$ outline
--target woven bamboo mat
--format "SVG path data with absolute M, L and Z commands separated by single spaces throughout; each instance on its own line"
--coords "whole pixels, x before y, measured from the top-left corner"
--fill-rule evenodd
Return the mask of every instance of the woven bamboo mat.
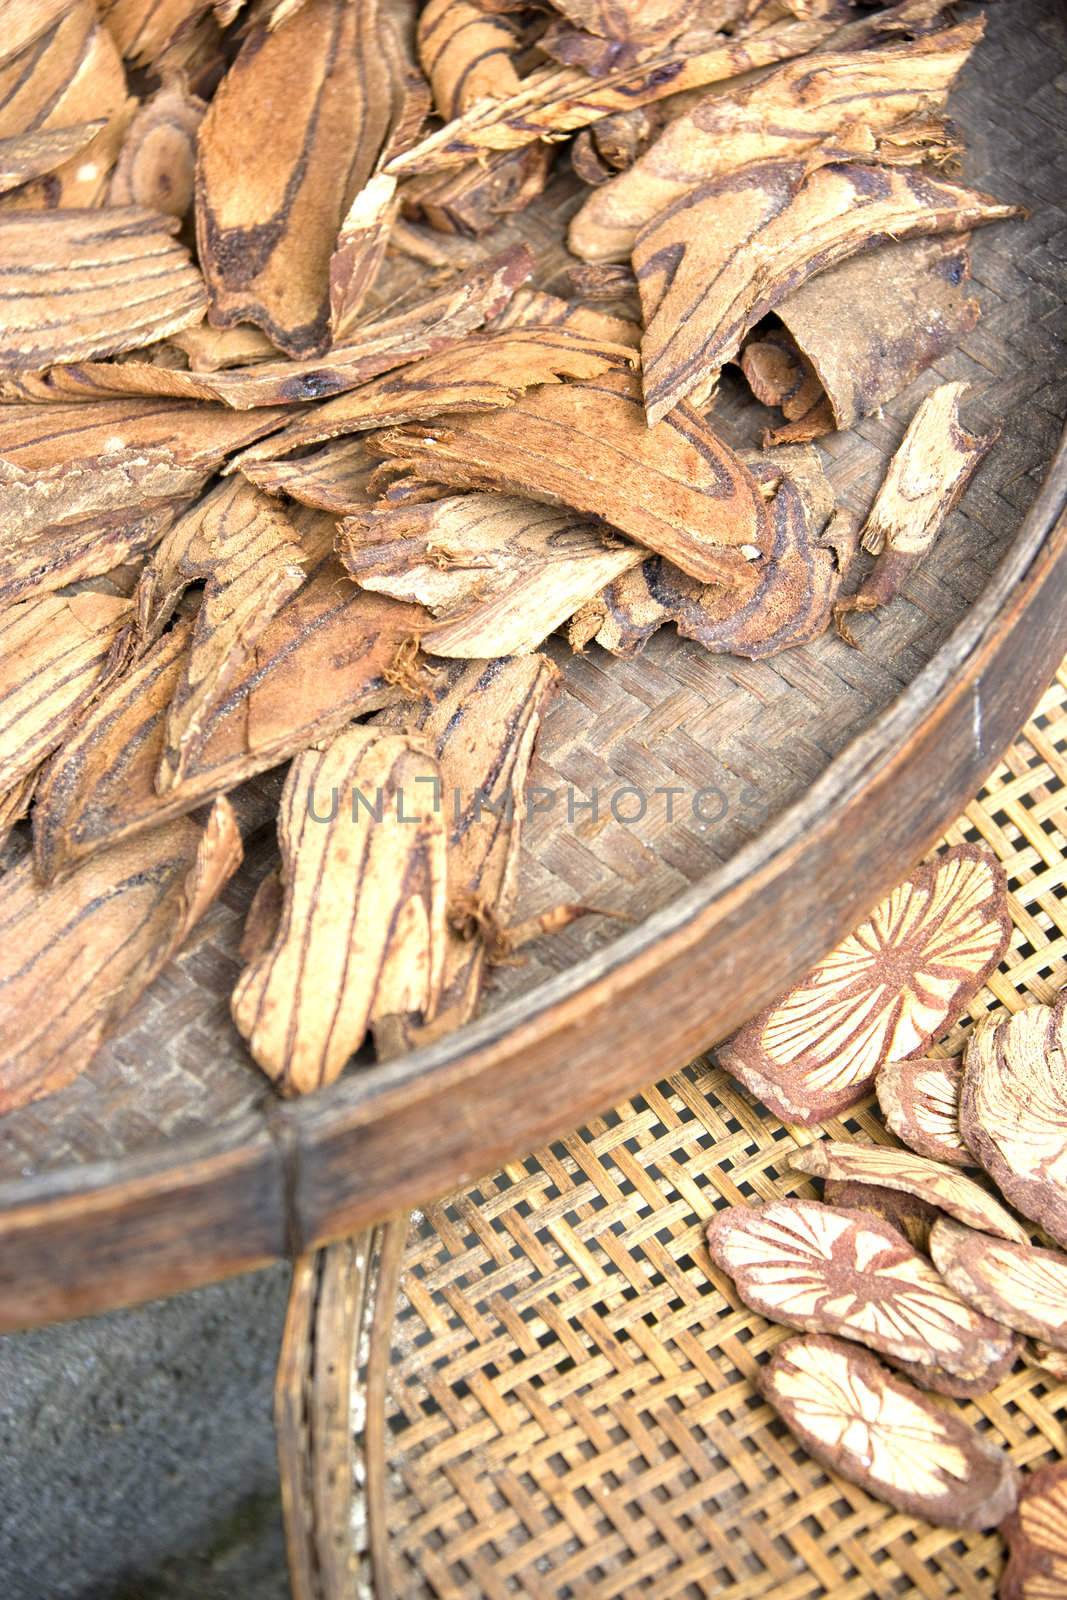
M 702 1224 L 718 1206 L 815 1190 L 789 1168 L 790 1151 L 818 1134 L 781 1125 L 707 1061 L 699 1061 L 570 1136 L 413 1218 L 404 1257 L 387 1400 L 389 1587 L 399 1597 L 596 1597 L 810 1600 L 892 1596 L 986 1600 L 994 1594 L 1004 1552 L 998 1535 L 939 1530 L 901 1515 L 812 1463 L 750 1386 L 756 1363 L 785 1335 L 742 1306 L 703 1248 Z M 987 786 L 945 837 L 987 841 L 1007 868 L 1015 933 L 1004 965 L 941 1049 L 954 1053 L 974 1020 L 988 1011 L 1052 999 L 1067 978 L 1067 662 Z M 1003 1440 L 1020 1466 L 1035 1467 L 1067 1451 L 1067 1386 L 1022 1365 L 987 1398 L 961 1406 L 968 1418 Z M 873 1100 L 825 1127 L 833 1138 L 857 1135 L 890 1143 Z

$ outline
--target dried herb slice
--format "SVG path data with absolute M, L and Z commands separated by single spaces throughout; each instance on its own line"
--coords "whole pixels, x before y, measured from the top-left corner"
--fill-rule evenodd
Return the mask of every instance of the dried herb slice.
M 904 1236 L 915 1249 L 928 1254 L 929 1239 L 933 1224 L 943 1215 L 936 1206 L 914 1195 L 854 1180 L 825 1179 L 822 1192 L 825 1202 L 841 1208 L 871 1212 L 882 1219 Z
M 440 781 L 437 762 L 406 737 L 355 727 L 297 757 L 285 782 L 279 818 L 283 904 L 272 944 L 245 968 L 232 995 L 231 1013 L 254 1058 L 284 1095 L 302 1094 L 336 1079 L 376 1018 L 414 1013 L 432 1019 L 441 993 L 446 927 L 445 822 L 434 806 L 434 784 Z
M 958 1167 L 971 1167 L 978 1164 L 959 1132 L 959 1104 L 962 1064 L 958 1059 L 933 1059 L 920 1057 L 886 1064 L 880 1069 L 875 1082 L 876 1094 L 887 1125 L 906 1146 L 923 1156 Z
M 965 1529 L 995 1528 L 1016 1505 L 1021 1474 L 1001 1447 L 885 1368 L 876 1358 L 844 1341 L 822 1336 L 785 1340 L 756 1378 L 760 1389 L 807 1451 L 828 1468 L 902 1511 L 936 1525 Z
M 931 1254 L 940 1274 L 960 1296 L 987 1316 L 1060 1349 L 1067 1350 L 1067 1256 L 1057 1251 L 1001 1241 L 944 1218 L 935 1225 L 931 1237 Z
M 791 1158 L 793 1167 L 816 1177 L 852 1180 L 898 1189 L 928 1201 L 972 1228 L 1026 1244 L 1029 1240 L 1025 1228 L 985 1189 L 958 1170 L 900 1149 L 824 1139 L 815 1142 Z
M 863 548 L 879 558 L 859 590 L 839 603 L 835 611 L 840 632 L 852 642 L 843 616 L 852 612 L 867 612 L 889 602 L 899 591 L 908 573 L 926 554 L 980 462 L 999 436 L 999 425 L 981 436 L 968 433 L 959 422 L 959 406 L 970 385 L 958 382 L 939 385 L 920 405 L 890 463 L 863 532 Z
M 1026 1365 L 1050 1376 L 1060 1382 L 1067 1382 L 1067 1351 L 1060 1350 L 1038 1341 L 1024 1341 L 1022 1358 Z
M 839 162 L 819 167 L 796 185 L 785 176 L 786 163 L 768 163 L 766 180 L 755 170 L 747 180 L 754 188 L 740 205 L 742 175 L 700 187 L 669 208 L 638 236 L 633 258 L 644 302 L 649 296 L 642 350 L 646 408 L 652 424 L 690 392 L 711 382 L 723 364 L 735 356 L 748 330 L 808 278 L 857 253 L 893 239 L 948 232 L 961 233 L 980 225 L 1021 215 L 1021 210 L 917 169 Z M 668 287 L 663 277 L 668 264 L 672 270 Z
M 0 611 L 0 795 L 23 783 L 47 755 L 65 738 L 81 708 L 100 690 L 120 660 L 121 638 L 132 616 L 129 602 L 107 595 L 85 593 L 68 596 L 47 595 L 14 603 Z
M 184 247 L 171 237 L 171 222 L 132 206 L 105 210 L 20 212 L 0 216 L 0 371 L 33 371 L 52 364 L 135 349 L 199 320 L 205 305 L 203 284 Z
M 1067 997 L 1064 993 L 1051 1008 L 1034 1004 L 1015 1014 L 986 1022 L 970 1040 L 965 1055 L 960 1100 L 960 1126 L 964 1139 L 1009 1202 L 1043 1228 L 1057 1243 L 1067 1247 L 1067 1086 L 1063 1072 L 1067 1052 Z
M 570 133 L 614 112 L 642 106 L 690 88 L 696 88 L 808 52 L 832 32 L 832 23 L 789 22 L 750 34 L 743 39 L 699 36 L 694 49 L 686 49 L 683 41 L 637 63 L 593 80 L 583 69 L 551 65 L 537 70 L 523 80 L 518 92 L 505 100 L 479 103 L 390 162 L 385 170 L 400 177 L 462 164 L 483 152 L 516 149 L 546 137 Z
M 190 93 L 179 80 L 167 83 L 141 105 L 129 124 L 109 186 L 108 203 L 112 206 L 133 205 L 182 218 L 192 207 L 197 137 L 206 109 L 204 102 Z
M 468 0 L 429 0 L 418 17 L 416 37 L 419 61 L 431 83 L 436 110 L 444 121 L 459 115 L 481 99 L 507 99 L 520 91 L 520 81 L 511 58 L 519 43 L 507 22 Z
M 221 41 L 211 13 L 211 0 L 98 0 L 101 17 L 115 38 L 124 56 L 139 66 L 154 69 L 158 75 L 194 68 L 218 57 Z
M 854 1104 L 867 1092 L 881 1065 L 917 1054 L 962 1010 L 998 965 L 1011 935 L 1003 871 L 989 852 L 965 844 L 944 852 L 894 889 L 849 936 L 780 1001 L 760 1013 L 718 1051 L 719 1062 L 784 1120 L 810 1124 Z
M 479 412 L 508 406 L 529 388 L 572 380 L 588 381 L 614 369 L 633 367 L 636 358 L 629 348 L 570 327 L 525 327 L 471 335 L 453 348 L 424 357 L 304 413 L 264 443 L 251 448 L 244 459 L 278 458 L 299 448 L 345 434 L 431 418 L 451 412 Z
M 359 434 L 333 440 L 317 450 L 293 460 L 242 460 L 240 470 L 249 480 L 268 493 L 285 496 L 302 504 L 342 517 L 370 509 L 377 498 L 368 490 L 368 479 L 379 463 Z
M 663 564 L 660 557 L 649 557 L 617 578 L 575 614 L 568 629 L 568 639 L 573 649 L 581 653 L 590 642 L 595 642 L 613 655 L 628 659 L 639 652 L 653 633 L 670 618 L 670 613 L 657 596 L 658 579 Z
M 401 191 L 404 214 L 414 221 L 423 222 L 439 232 L 477 238 L 497 225 L 501 218 L 523 210 L 544 192 L 552 167 L 554 148 L 550 143 L 537 143 L 514 150 L 496 152 L 462 166 L 408 180 Z
M 575 514 L 508 496 L 474 493 L 413 505 L 367 511 L 340 523 L 338 550 L 351 576 L 367 589 L 426 606 L 439 621 L 422 635 L 422 648 L 431 654 L 478 659 L 529 653 L 617 574 L 642 560 L 641 552 Z
M 534 655 L 520 659 L 460 663 L 435 676 L 427 696 L 416 708 L 397 706 L 377 719 L 387 726 L 405 729 L 427 743 L 439 764 L 443 815 L 446 823 L 449 917 L 441 995 L 435 1019 L 424 1023 L 412 1018 L 390 1018 L 375 1028 L 375 1040 L 380 1054 L 394 1054 L 443 1036 L 473 1017 L 485 979 L 492 936 L 507 929 L 515 907 L 524 796 L 532 752 L 544 713 L 558 683 L 558 671 L 545 656 Z
M 14 378 L 0 386 L 0 399 L 80 401 L 119 394 L 169 395 L 182 400 L 218 400 L 239 410 L 312 401 L 336 395 L 413 360 L 457 343 L 503 309 L 517 287 L 529 277 L 534 259 L 526 246 L 515 246 L 473 269 L 425 300 L 361 328 L 359 338 L 331 350 L 326 360 L 260 361 L 250 366 L 212 373 L 183 371 L 142 362 L 92 363 L 57 368 L 42 376 Z
M 53 759 L 38 791 L 33 818 L 36 865 L 43 882 L 65 874 L 83 858 L 179 815 L 339 730 L 353 718 L 385 707 L 400 697 L 393 669 L 399 651 L 425 619 L 421 610 L 364 593 L 350 583 L 340 565 L 331 559 L 322 562 L 306 584 L 277 614 L 254 645 L 223 698 L 206 713 L 200 752 L 188 760 L 184 779 L 161 796 L 154 783 L 164 754 L 166 723 L 170 705 L 186 671 L 192 622 L 181 619 L 99 698 Z
M 217 800 L 202 828 L 188 818 L 173 822 L 82 865 L 60 885 L 42 889 L 28 857 L 0 878 L 0 1114 L 60 1089 L 77 1077 L 155 976 L 173 956 L 241 861 L 240 835 L 227 801 Z
M 747 564 L 742 545 L 764 552 L 769 540 L 768 518 L 757 483 L 736 455 L 695 411 L 681 407 L 656 431 L 644 426 L 637 378 L 618 372 L 593 382 L 542 387 L 527 393 L 506 409 L 457 421 L 452 428 L 430 425 L 380 436 L 377 448 L 410 474 L 435 482 L 514 493 L 599 516 L 649 549 L 664 554 L 693 576 L 730 584 L 746 580 Z
M 0 139 L 0 193 L 6 193 L 39 176 L 52 172 L 70 157 L 82 150 L 106 125 L 105 120 L 99 119 L 64 127 L 35 130 Z
M 0 65 L 6 64 L 10 59 L 34 43 L 57 24 L 71 8 L 71 0 L 0 0 Z
M 567 326 L 577 331 L 637 350 L 640 342 L 640 329 L 636 322 L 539 290 L 520 288 L 504 308 L 492 319 L 491 326 L 494 331 L 506 328 L 539 326 L 554 327 Z
M 896 1230 L 869 1212 L 841 1210 L 815 1201 L 785 1200 L 754 1207 L 738 1206 L 716 1213 L 706 1229 L 711 1259 L 733 1278 L 738 1294 L 747 1305 L 776 1322 L 817 1333 L 839 1334 L 853 1338 L 895 1361 L 935 1363 L 957 1379 L 975 1380 L 1002 1364 L 1006 1351 L 1014 1351 L 1014 1338 L 1007 1330 L 973 1310 L 945 1283 L 927 1259 L 914 1250 Z
M 784 64 L 754 83 L 702 97 L 693 108 L 671 121 L 631 169 L 588 198 L 569 226 L 568 243 L 573 252 L 589 261 L 627 259 L 641 230 L 669 206 L 697 186 L 758 161 L 797 158 L 856 122 L 873 130 L 888 129 L 911 114 L 939 106 L 984 30 L 984 18 L 912 40 L 859 51 L 827 51 Z
M 772 329 L 746 343 L 740 357 L 740 366 L 753 395 L 761 404 L 782 409 L 788 427 L 765 431 L 763 445 L 807 442 L 833 430 L 834 418 L 818 375 L 785 329 Z
M 1055 1600 L 1063 1593 L 1067 1562 L 1067 1462 L 1056 1461 L 1024 1476 L 1017 1505 L 999 1529 L 1008 1546 L 1008 1562 L 998 1590 L 999 1600 Z

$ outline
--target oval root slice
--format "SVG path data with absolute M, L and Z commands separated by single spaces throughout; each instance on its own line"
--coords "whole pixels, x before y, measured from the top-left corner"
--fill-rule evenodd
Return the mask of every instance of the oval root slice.
M 931 1253 L 939 1273 L 963 1299 L 987 1316 L 1054 1347 L 1067 1351 L 1067 1256 L 1058 1251 L 1005 1242 L 968 1229 L 948 1219 L 940 1219 L 931 1233 Z
M 1016 1508 L 1000 1530 L 1008 1544 L 1009 1558 L 999 1590 L 999 1600 L 1053 1600 L 1067 1592 L 1067 1461 L 1060 1460 L 1025 1476 Z
M 887 1127 L 911 1150 L 930 1159 L 961 1167 L 977 1166 L 976 1158 L 966 1145 L 959 1128 L 959 1103 L 962 1063 L 959 1059 L 935 1059 L 920 1057 L 886 1064 L 879 1072 L 874 1087 Z

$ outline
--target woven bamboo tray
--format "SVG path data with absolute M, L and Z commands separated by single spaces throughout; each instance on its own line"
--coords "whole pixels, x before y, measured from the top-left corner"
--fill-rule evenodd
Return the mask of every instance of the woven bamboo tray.
M 392 1064 L 355 1070 L 311 1103 L 279 1106 L 228 1020 L 241 922 L 256 882 L 274 862 L 270 804 L 278 774 L 240 794 L 239 805 L 265 820 L 243 871 L 87 1073 L 67 1089 L 0 1122 L 0 1328 L 19 1326 L 171 1291 L 306 1249 L 439 1194 L 566 1129 L 722 1037 L 808 966 L 929 846 L 988 772 L 1067 646 L 1067 454 L 1050 466 L 1067 409 L 1063 359 L 1067 294 L 1067 23 L 1060 0 L 1020 0 L 990 9 L 988 32 L 950 105 L 971 146 L 967 176 L 980 187 L 1032 208 L 1030 221 L 979 231 L 974 241 L 974 285 L 985 314 L 976 332 L 881 415 L 826 443 L 827 464 L 841 503 L 862 515 L 923 392 L 945 378 L 974 379 L 967 423 L 1002 422 L 1004 433 L 903 598 L 858 625 L 858 651 L 831 637 L 759 664 L 713 656 L 664 629 L 632 663 L 558 650 L 565 686 L 542 737 L 531 781 L 584 799 L 628 785 L 716 789 L 723 799 L 716 822 L 668 821 L 658 805 L 638 827 L 553 810 L 527 829 L 519 916 L 580 897 L 631 919 L 587 918 L 499 975 L 481 1020 L 451 1039 Z M 535 246 L 540 283 L 559 286 L 561 223 L 577 202 L 575 183 L 563 173 L 543 200 L 503 232 Z M 768 415 L 725 383 L 713 417 L 735 443 L 754 442 Z M 401 288 L 406 270 L 397 266 L 383 293 Z
M 835 1599 L 993 1600 L 1004 1554 L 1000 1536 L 935 1528 L 896 1512 L 812 1462 L 749 1383 L 756 1365 L 786 1334 L 743 1306 L 707 1254 L 701 1228 L 716 1207 L 794 1194 L 816 1196 L 811 1180 L 789 1173 L 790 1152 L 821 1133 L 782 1125 L 707 1060 L 700 1060 L 562 1139 L 391 1229 L 309 1257 L 298 1269 L 278 1386 L 280 1443 L 295 1600 L 389 1600 L 544 1600 Z M 956 1053 L 977 1018 L 1055 996 L 1067 982 L 1067 660 L 1014 745 L 942 843 L 985 840 L 1007 869 L 1014 934 L 1003 965 L 938 1052 Z M 1067 1386 L 1020 1363 L 989 1397 L 959 1406 L 968 1419 L 991 1430 L 1025 1469 L 1067 1455 Z M 892 1143 L 873 1098 L 824 1127 L 830 1137 Z

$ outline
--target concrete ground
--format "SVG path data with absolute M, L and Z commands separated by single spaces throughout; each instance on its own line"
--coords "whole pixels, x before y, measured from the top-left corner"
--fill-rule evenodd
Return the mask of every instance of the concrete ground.
M 0 1595 L 5 1600 L 289 1600 L 271 1417 L 272 1385 L 288 1290 L 288 1269 L 276 1268 L 149 1306 L 0 1339 Z

